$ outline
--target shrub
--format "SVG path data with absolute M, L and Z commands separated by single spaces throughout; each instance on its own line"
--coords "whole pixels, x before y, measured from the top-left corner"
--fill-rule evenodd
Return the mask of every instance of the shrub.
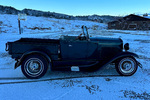
M 1 27 L 3 23 L 4 22 L 0 21 L 0 34 L 1 32 Z

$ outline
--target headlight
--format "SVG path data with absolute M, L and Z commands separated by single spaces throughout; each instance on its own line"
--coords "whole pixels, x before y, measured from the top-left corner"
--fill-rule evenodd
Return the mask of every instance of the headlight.
M 126 51 L 129 50 L 129 43 L 126 43 L 124 46 L 124 48 Z

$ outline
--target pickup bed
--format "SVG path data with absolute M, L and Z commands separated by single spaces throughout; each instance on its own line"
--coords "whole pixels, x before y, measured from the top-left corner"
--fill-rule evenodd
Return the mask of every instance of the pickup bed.
M 51 56 L 51 59 L 54 60 L 58 59 L 58 54 L 59 44 L 59 40 L 49 39 L 44 39 L 28 38 L 21 38 L 21 39 L 14 42 L 8 42 L 9 48 L 9 54 L 12 55 L 12 58 L 19 59 L 20 59 L 22 55 L 29 51 L 29 52 L 32 51 L 39 50 L 37 51 L 42 51 L 46 53 Z

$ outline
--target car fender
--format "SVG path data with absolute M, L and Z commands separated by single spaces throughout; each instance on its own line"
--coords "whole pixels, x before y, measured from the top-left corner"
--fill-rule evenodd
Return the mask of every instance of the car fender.
M 140 57 L 136 54 L 131 52 L 122 52 L 120 53 L 114 57 L 113 56 L 113 60 L 117 60 L 116 59 L 128 56 L 133 57 L 139 58 Z
M 45 57 L 48 62 L 52 62 L 51 61 L 50 55 L 49 57 L 48 54 L 44 53 L 46 52 L 35 50 L 31 51 L 28 51 L 22 55 L 20 59 L 18 59 L 20 60 L 15 63 L 15 69 L 21 65 L 23 61 L 28 55 L 37 54 L 42 56 Z
M 136 54 L 131 52 L 123 52 L 119 53 L 119 54 L 115 56 L 111 59 L 108 61 L 107 60 L 107 64 L 106 62 L 103 66 L 105 66 L 111 63 L 115 63 L 118 59 L 125 57 L 134 57 L 138 58 L 140 57 Z M 138 64 L 138 61 L 137 62 Z
M 126 57 L 134 57 L 138 58 L 140 57 L 136 54 L 131 52 L 122 52 L 120 53 L 111 59 L 109 62 L 113 62 L 121 58 Z

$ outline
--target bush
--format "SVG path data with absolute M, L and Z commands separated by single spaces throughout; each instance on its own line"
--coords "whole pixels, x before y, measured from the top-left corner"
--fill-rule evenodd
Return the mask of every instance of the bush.
M 0 20 L 0 27 L 3 23 L 2 20 L 1 22 Z
M 99 26 L 97 25 L 93 25 L 92 28 L 93 30 L 97 30 Z
M 1 32 L 1 27 L 3 22 L 1 20 L 0 22 L 0 34 Z

